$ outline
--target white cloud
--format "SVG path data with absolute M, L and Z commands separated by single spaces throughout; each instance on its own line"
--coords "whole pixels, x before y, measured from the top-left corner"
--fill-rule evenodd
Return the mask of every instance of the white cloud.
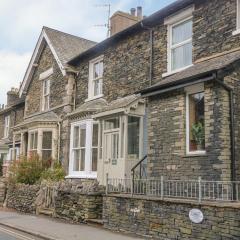
M 31 54 L 30 52 L 22 54 L 18 54 L 14 52 L 0 51 L 0 104 L 6 104 L 6 94 L 8 90 L 12 87 L 20 88 L 19 87 L 20 83 L 22 80 L 29 61 L 30 59 Z

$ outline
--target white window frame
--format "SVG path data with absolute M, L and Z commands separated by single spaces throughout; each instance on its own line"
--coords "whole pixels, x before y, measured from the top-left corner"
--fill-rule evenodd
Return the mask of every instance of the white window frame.
M 50 108 L 50 88 L 51 82 L 49 78 L 45 79 L 42 82 L 42 111 L 48 111 Z M 47 84 L 47 91 L 45 94 L 45 84 Z M 47 100 L 47 108 L 45 108 L 45 104 Z
M 88 90 L 88 99 L 85 101 L 87 101 L 103 97 L 103 76 L 102 76 L 98 78 L 94 79 L 94 74 L 93 70 L 94 64 L 95 64 L 102 61 L 103 63 L 103 55 L 100 56 L 94 59 L 89 62 L 89 73 Z M 94 81 L 95 81 L 98 80 L 100 81 L 101 91 L 101 93 L 95 96 L 94 95 Z M 103 67 L 104 69 L 104 66 Z
M 236 28 L 234 32 L 233 30 L 233 35 L 235 35 L 240 34 L 240 0 L 236 0 Z
M 32 151 L 36 151 L 38 154 L 39 139 L 39 133 L 37 129 L 35 130 L 33 130 L 29 131 L 29 135 L 28 148 L 28 154 Z M 37 138 L 37 145 L 35 150 L 35 148 L 31 148 L 31 135 L 34 134 L 33 145 L 34 146 L 36 145 L 34 144 Z M 36 139 L 36 135 L 37 133 L 37 137 Z
M 190 114 L 189 105 L 189 95 L 195 94 L 197 93 L 204 92 L 204 84 L 200 83 L 200 84 L 193 85 L 185 88 L 186 96 L 186 154 L 189 155 L 204 155 L 206 154 L 206 150 L 196 151 L 190 151 L 189 140 L 190 136 L 189 121 L 189 112 Z
M 167 25 L 167 30 L 168 34 L 167 38 L 167 73 L 165 73 L 161 76 L 165 77 L 181 71 L 193 66 L 193 63 L 187 66 L 178 69 L 172 70 L 172 50 L 176 48 L 184 45 L 188 43 L 192 42 L 192 37 L 180 43 L 176 44 L 173 47 L 172 44 L 172 31 L 173 27 L 180 24 L 193 18 L 193 16 L 192 14 L 194 10 L 194 6 L 192 6 L 188 8 L 183 10 L 180 12 L 172 16 L 170 16 L 164 20 L 164 24 Z
M 91 119 L 87 119 L 87 120 L 71 123 L 70 146 L 70 151 L 69 170 L 69 175 L 65 178 L 89 178 L 93 179 L 97 178 L 97 171 L 92 171 L 92 138 L 93 128 L 93 124 L 98 124 L 98 122 Z M 85 155 L 85 171 L 73 171 L 74 158 L 73 149 L 74 151 L 73 145 L 74 131 L 74 127 L 84 125 L 82 124 L 86 124 L 86 136 Z
M 4 138 L 8 138 L 9 137 L 10 127 L 10 115 L 8 115 L 4 117 Z
M 12 148 L 9 148 L 9 151 L 7 155 L 6 161 L 18 160 L 20 156 L 20 147 L 15 147 L 15 159 L 13 159 L 14 153 L 14 148 L 10 147 Z

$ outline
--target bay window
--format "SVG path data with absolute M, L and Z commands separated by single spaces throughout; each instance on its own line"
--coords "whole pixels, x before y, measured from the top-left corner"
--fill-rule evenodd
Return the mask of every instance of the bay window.
M 71 127 L 71 139 L 70 154 L 69 171 L 69 175 L 72 176 L 87 178 L 95 178 L 97 169 L 98 151 L 98 123 L 90 119 L 82 122 L 73 123 Z
M 187 140 L 186 138 L 187 144 L 187 153 L 191 154 L 192 153 L 205 153 L 205 138 L 204 107 L 204 92 L 202 91 L 200 92 L 191 92 L 187 94 L 187 120 L 186 125 L 187 129 Z

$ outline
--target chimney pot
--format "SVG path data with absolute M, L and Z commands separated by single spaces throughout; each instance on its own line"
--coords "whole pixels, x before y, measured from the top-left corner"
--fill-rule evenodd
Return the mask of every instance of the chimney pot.
M 142 18 L 142 8 L 143 7 L 139 6 L 137 8 L 137 16 L 138 18 Z
M 132 16 L 136 16 L 136 9 L 135 8 L 131 8 L 130 11 L 130 12 Z

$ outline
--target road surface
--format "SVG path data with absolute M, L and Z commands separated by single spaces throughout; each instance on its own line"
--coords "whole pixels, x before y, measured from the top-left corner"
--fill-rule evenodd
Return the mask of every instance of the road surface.
M 42 240 L 42 239 L 32 236 L 29 235 L 21 232 L 19 231 L 14 230 L 10 228 L 0 226 L 0 240 Z

